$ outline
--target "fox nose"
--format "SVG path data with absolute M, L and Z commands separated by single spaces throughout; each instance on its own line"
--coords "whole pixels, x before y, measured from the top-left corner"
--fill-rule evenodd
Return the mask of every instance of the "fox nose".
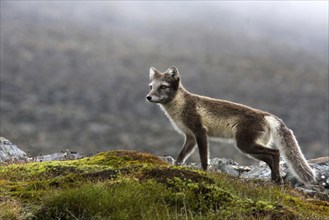
M 147 96 L 146 99 L 149 101 L 151 101 L 152 97 L 151 96 Z

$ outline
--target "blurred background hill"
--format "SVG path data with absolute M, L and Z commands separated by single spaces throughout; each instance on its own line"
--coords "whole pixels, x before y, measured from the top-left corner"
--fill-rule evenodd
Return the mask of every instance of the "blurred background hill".
M 87 153 L 115 149 L 136 149 L 161 155 L 166 154 L 176 156 L 184 140 L 174 131 L 167 119 L 157 106 L 146 102 L 145 97 L 148 91 L 148 69 L 153 66 L 163 71 L 173 64 L 179 68 L 185 87 L 192 92 L 238 102 L 268 111 L 282 118 L 294 132 L 307 158 L 328 155 L 328 1 L 304 2 L 177 2 L 36 1 L 1 1 L 1 118 L 0 135 L 12 141 L 26 151 L 30 150 L 32 154 L 51 153 L 68 148 Z M 229 157 L 247 163 L 247 158 L 230 145 L 211 143 L 211 157 Z M 191 159 L 198 161 L 197 150 Z

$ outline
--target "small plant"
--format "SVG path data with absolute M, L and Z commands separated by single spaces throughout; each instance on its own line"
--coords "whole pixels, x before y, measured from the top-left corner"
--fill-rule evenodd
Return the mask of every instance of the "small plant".
M 160 218 L 167 216 L 167 208 L 165 202 L 165 198 L 169 196 L 168 193 L 163 186 L 148 182 L 143 184 L 133 181 L 126 180 L 121 182 L 111 183 L 86 184 L 79 188 L 60 191 L 45 198 L 43 202 L 43 205 L 36 215 L 38 217 L 45 217 L 49 219 L 101 219 L 110 217 L 112 219 L 149 219 L 156 216 Z
M 1 198 L 0 205 L 1 206 L 0 213 L 0 219 L 17 220 L 21 219 L 22 217 L 22 207 L 21 203 L 17 200 L 14 200 L 5 198 Z

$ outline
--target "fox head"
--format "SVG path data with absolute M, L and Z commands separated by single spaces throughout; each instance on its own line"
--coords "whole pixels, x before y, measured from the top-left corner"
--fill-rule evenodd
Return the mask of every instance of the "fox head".
M 155 69 L 156 68 L 151 67 L 150 70 L 149 74 L 151 83 L 149 84 L 150 90 L 149 94 L 146 97 L 147 100 L 151 102 L 157 103 L 164 104 L 168 103 L 172 101 L 176 95 L 179 87 L 180 82 L 180 78 L 178 70 L 176 67 L 173 66 L 169 68 L 169 69 L 162 73 Z

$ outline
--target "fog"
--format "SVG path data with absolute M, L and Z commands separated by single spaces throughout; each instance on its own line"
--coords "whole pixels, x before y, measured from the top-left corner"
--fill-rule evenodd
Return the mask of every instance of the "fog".
M 156 38 L 163 29 L 168 30 L 162 25 L 171 26 L 173 33 L 166 33 L 176 38 L 184 38 L 186 34 L 191 34 L 183 28 L 185 23 L 194 23 L 194 25 L 217 30 L 234 30 L 236 34 L 247 35 L 258 37 L 274 38 L 273 40 L 283 40 L 290 43 L 294 43 L 298 46 L 304 48 L 319 50 L 326 54 L 328 50 L 328 1 L 322 1 L 214 1 L 205 2 L 163 1 L 156 2 L 140 1 L 111 2 L 97 1 L 85 1 L 81 2 L 73 1 L 50 1 L 46 2 L 34 1 L 19 1 L 11 3 L 4 1 L 2 3 L 2 25 L 6 25 L 6 17 L 12 18 L 21 14 L 26 14 L 30 17 L 42 17 L 44 22 L 51 22 L 55 23 L 59 21 L 75 22 L 79 26 L 88 28 L 92 25 L 95 29 L 99 28 L 98 22 L 102 22 L 107 21 L 130 31 L 140 32 L 144 34 L 148 33 L 150 37 Z M 6 15 L 6 4 L 14 4 L 19 10 L 16 15 Z M 156 28 L 152 27 L 155 22 L 157 24 Z

